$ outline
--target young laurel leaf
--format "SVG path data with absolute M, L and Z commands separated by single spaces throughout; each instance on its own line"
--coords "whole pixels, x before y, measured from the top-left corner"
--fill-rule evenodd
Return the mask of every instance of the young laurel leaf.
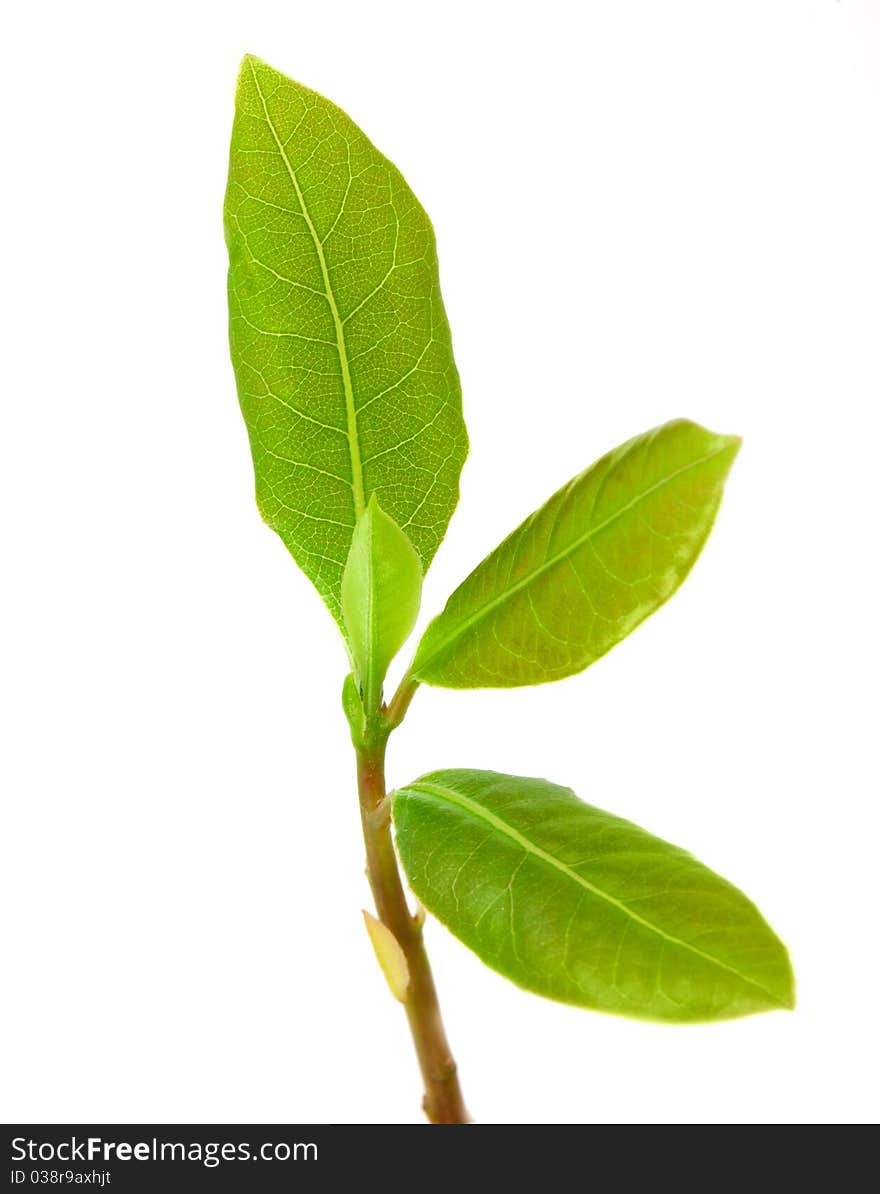
M 373 494 L 409 536 L 426 570 L 443 537 L 458 498 L 458 480 L 468 446 L 449 331 L 439 288 L 435 242 L 429 219 L 397 170 L 338 107 L 253 57 L 245 57 L 239 76 L 224 219 L 230 259 L 229 294 L 231 355 L 253 455 L 258 506 L 266 522 L 278 533 L 342 625 L 340 585 L 355 523 Z
M 518 686 L 556 680 L 583 670 L 627 635 L 674 593 L 693 565 L 709 533 L 720 502 L 724 482 L 741 443 L 736 437 L 716 435 L 686 420 L 677 420 L 626 442 L 571 481 L 519 527 L 472 572 L 449 599 L 443 612 L 430 623 L 419 645 L 410 675 L 421 681 L 454 688 Z
M 794 1005 L 793 977 L 787 951 L 746 896 L 684 851 L 654 837 L 630 823 L 582 803 L 570 790 L 545 781 L 483 771 L 449 770 L 428 775 L 394 793 L 393 810 L 399 852 L 411 886 L 421 902 L 494 969 L 533 992 L 571 1004 L 644 1019 L 685 1022 L 713 1021 Z
M 364 923 L 378 963 L 393 996 L 402 1004 L 406 1001 L 410 980 L 408 964 L 403 949 L 391 931 L 378 919 L 367 911 L 363 910 Z
M 341 584 L 342 613 L 359 689 L 367 714 L 375 712 L 380 704 L 382 685 L 389 665 L 414 628 L 420 605 L 422 574 L 419 558 L 406 535 L 380 507 L 374 495 L 356 525 Z

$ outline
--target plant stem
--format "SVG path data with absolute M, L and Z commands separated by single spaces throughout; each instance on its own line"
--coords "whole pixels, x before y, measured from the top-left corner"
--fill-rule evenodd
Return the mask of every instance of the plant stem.
M 415 694 L 419 686 L 419 682 L 407 674 L 401 681 L 399 686 L 387 707 L 386 714 L 386 720 L 389 730 L 395 729 L 403 720 Z
M 409 968 L 409 985 L 405 1007 L 425 1087 L 423 1109 L 432 1124 L 460 1124 L 469 1122 L 458 1079 L 456 1066 L 445 1033 L 430 965 L 423 941 L 421 922 L 410 914 L 392 841 L 385 786 L 384 761 L 388 730 L 384 727 L 356 745 L 358 784 L 362 825 L 367 858 L 367 871 L 379 918 L 393 934 L 403 950 Z

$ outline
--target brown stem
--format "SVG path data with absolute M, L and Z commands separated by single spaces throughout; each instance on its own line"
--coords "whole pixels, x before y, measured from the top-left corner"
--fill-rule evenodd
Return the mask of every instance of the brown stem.
M 423 940 L 421 924 L 411 915 L 402 884 L 390 831 L 390 821 L 383 803 L 386 797 L 384 763 L 387 734 L 382 732 L 371 741 L 357 746 L 358 782 L 363 833 L 367 857 L 367 870 L 379 917 L 398 941 L 407 959 L 410 980 L 405 1006 L 425 1088 L 423 1107 L 432 1124 L 461 1124 L 469 1122 L 458 1079 L 456 1065 L 446 1037 L 433 978 Z

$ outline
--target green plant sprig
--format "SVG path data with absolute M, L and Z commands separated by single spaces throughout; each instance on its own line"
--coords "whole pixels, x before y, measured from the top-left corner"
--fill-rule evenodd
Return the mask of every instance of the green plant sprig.
M 424 1081 L 424 1110 L 433 1124 L 468 1121 L 423 939 L 424 907 L 488 964 L 529 991 L 582 1007 L 667 1023 L 713 1021 L 794 1005 L 794 981 L 786 949 L 746 896 L 688 854 L 548 781 L 477 770 L 447 769 L 414 780 L 388 796 L 384 772 L 387 743 L 421 684 L 465 688 L 536 685 L 579 673 L 621 641 L 673 594 L 695 563 L 712 526 L 740 441 L 679 419 L 625 442 L 571 480 L 509 535 L 459 586 L 423 633 L 400 687 L 385 703 L 386 671 L 417 625 L 422 581 L 455 509 L 467 438 L 430 221 L 398 171 L 338 107 L 253 57 L 245 57 L 239 77 L 226 200 L 231 355 L 253 455 L 258 509 L 315 585 L 341 630 L 352 666 L 342 693 L 356 758 L 361 821 L 377 917 L 366 916 L 367 928 L 391 990 L 405 1007 Z M 398 859 L 421 908 L 409 908 Z

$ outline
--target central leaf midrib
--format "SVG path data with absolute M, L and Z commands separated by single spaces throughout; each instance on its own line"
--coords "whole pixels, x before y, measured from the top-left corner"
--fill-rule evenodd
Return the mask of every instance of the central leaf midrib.
M 726 445 L 679 468 L 636 496 L 602 522 L 589 528 L 585 533 L 553 556 L 545 560 L 521 579 L 481 606 L 461 622 L 457 623 L 426 658 L 418 665 L 413 674 L 417 676 L 424 668 L 432 663 L 457 639 L 496 608 L 513 597 L 559 563 L 566 559 L 601 531 L 634 508 L 641 502 L 687 471 L 703 464 L 721 454 L 730 445 Z
M 667 932 L 634 911 L 625 903 L 593 884 L 560 860 L 527 838 L 507 822 L 478 803 L 453 790 L 438 784 L 421 782 L 409 785 L 406 790 L 423 794 L 457 806 L 486 823 L 508 838 L 525 851 L 546 863 L 593 895 L 616 908 L 632 920 L 670 943 L 691 952 L 705 961 L 726 971 L 779 1004 L 779 998 L 766 988 L 734 967 L 690 943 Z
M 310 216 L 297 176 L 271 118 L 254 66 L 250 63 L 251 74 L 261 103 L 266 121 L 288 174 L 317 255 L 322 275 L 325 295 L 335 328 L 336 344 L 340 364 L 346 408 L 347 436 L 349 443 L 355 518 L 365 511 L 365 497 L 356 410 L 343 324 L 338 309 L 321 240 Z

